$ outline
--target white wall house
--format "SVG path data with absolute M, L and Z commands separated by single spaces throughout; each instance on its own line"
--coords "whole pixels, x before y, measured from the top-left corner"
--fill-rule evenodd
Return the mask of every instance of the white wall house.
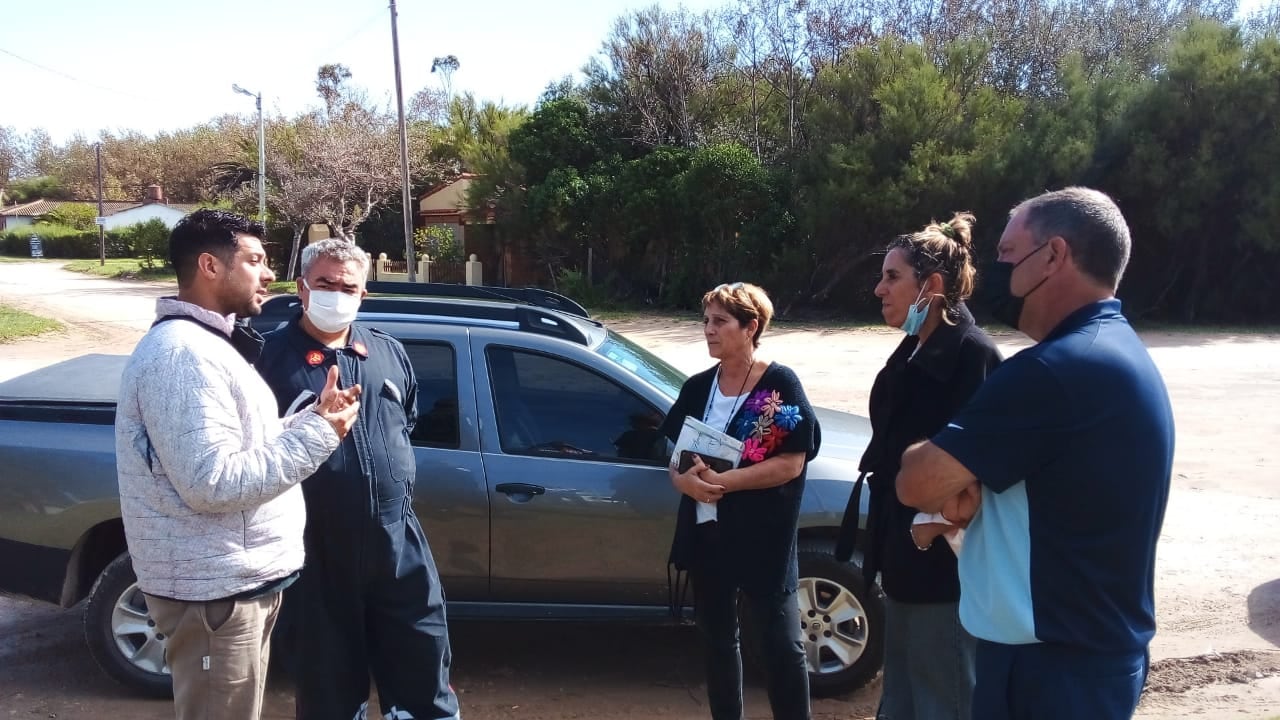
M 168 228 L 172 228 L 183 217 L 196 209 L 196 205 L 178 204 L 168 204 L 159 185 L 151 185 L 147 189 L 145 202 L 104 201 L 102 215 L 105 219 L 103 228 L 113 230 L 154 219 L 160 219 Z M 32 225 L 37 218 L 68 205 L 79 205 L 90 209 L 97 215 L 97 203 L 89 201 L 62 201 L 44 199 L 0 209 L 0 230 L 10 230 Z
M 112 230 L 131 225 L 148 221 L 152 219 L 161 219 L 167 228 L 172 228 L 185 216 L 190 212 L 187 206 L 178 206 L 158 204 L 141 205 L 106 216 L 104 226 L 105 230 Z
M 4 217 L 0 224 L 0 230 L 10 230 L 32 225 L 34 219 L 30 216 L 16 215 Z

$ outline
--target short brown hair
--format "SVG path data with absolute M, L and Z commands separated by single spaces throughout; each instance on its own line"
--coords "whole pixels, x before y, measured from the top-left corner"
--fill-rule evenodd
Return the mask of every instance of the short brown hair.
M 1112 198 L 1099 191 L 1083 187 L 1069 187 L 1061 190 L 1045 193 L 1020 203 L 1010 214 L 1025 211 L 1025 226 L 1031 233 L 1037 245 L 1042 245 L 1054 236 L 1062 237 L 1070 247 L 1081 270 L 1096 282 L 1108 287 L 1114 292 L 1118 287 L 1130 257 L 1132 240 L 1128 226 L 1120 210 Z
M 702 306 L 704 310 L 713 303 L 721 306 L 744 326 L 754 319 L 760 322 L 752 339 L 753 347 L 759 347 L 759 339 L 767 327 L 774 313 L 773 305 L 764 289 L 751 283 L 737 282 L 721 284 L 703 295 Z

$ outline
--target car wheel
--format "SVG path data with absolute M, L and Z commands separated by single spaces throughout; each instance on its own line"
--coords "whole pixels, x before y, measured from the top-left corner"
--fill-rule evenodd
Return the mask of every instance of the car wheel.
M 151 697 L 172 697 L 172 683 L 165 655 L 166 640 L 157 630 L 148 613 L 145 597 L 138 586 L 128 553 L 123 553 L 110 563 L 101 573 L 89 595 L 84 614 L 84 629 L 89 650 L 95 661 L 109 676 L 127 686 Z
M 798 596 L 802 627 L 802 638 L 809 675 L 810 693 L 815 696 L 841 695 L 857 690 L 872 680 L 881 669 L 883 657 L 884 608 L 882 595 L 874 585 L 867 591 L 860 568 L 856 565 L 836 560 L 831 547 L 820 544 L 802 544 L 798 550 L 799 570 Z M 756 676 L 762 673 L 761 653 L 748 612 L 742 612 L 743 646 L 747 660 Z

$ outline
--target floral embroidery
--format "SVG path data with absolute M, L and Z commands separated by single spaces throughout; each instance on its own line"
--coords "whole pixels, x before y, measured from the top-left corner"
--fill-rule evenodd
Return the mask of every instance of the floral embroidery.
M 746 409 L 752 413 L 762 415 L 766 414 L 771 417 L 781 405 L 781 394 L 777 391 L 760 390 L 751 395 L 745 404 Z
M 797 425 L 803 420 L 798 407 L 791 405 L 785 405 L 780 407 L 774 418 L 774 422 L 779 426 L 788 430 L 794 430 Z
M 733 426 L 734 435 L 744 440 L 743 458 L 752 462 L 760 462 L 779 450 L 784 440 L 804 419 L 798 406 L 784 404 L 780 391 L 764 389 L 752 393 L 745 402 L 740 416 Z

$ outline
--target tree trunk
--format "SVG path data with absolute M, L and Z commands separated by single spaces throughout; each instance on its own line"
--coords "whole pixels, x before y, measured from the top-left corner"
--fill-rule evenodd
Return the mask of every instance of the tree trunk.
M 301 239 L 306 226 L 293 226 L 293 240 L 289 259 L 289 263 L 286 269 L 288 275 L 287 280 L 291 280 L 297 278 L 298 264 L 301 247 Z

